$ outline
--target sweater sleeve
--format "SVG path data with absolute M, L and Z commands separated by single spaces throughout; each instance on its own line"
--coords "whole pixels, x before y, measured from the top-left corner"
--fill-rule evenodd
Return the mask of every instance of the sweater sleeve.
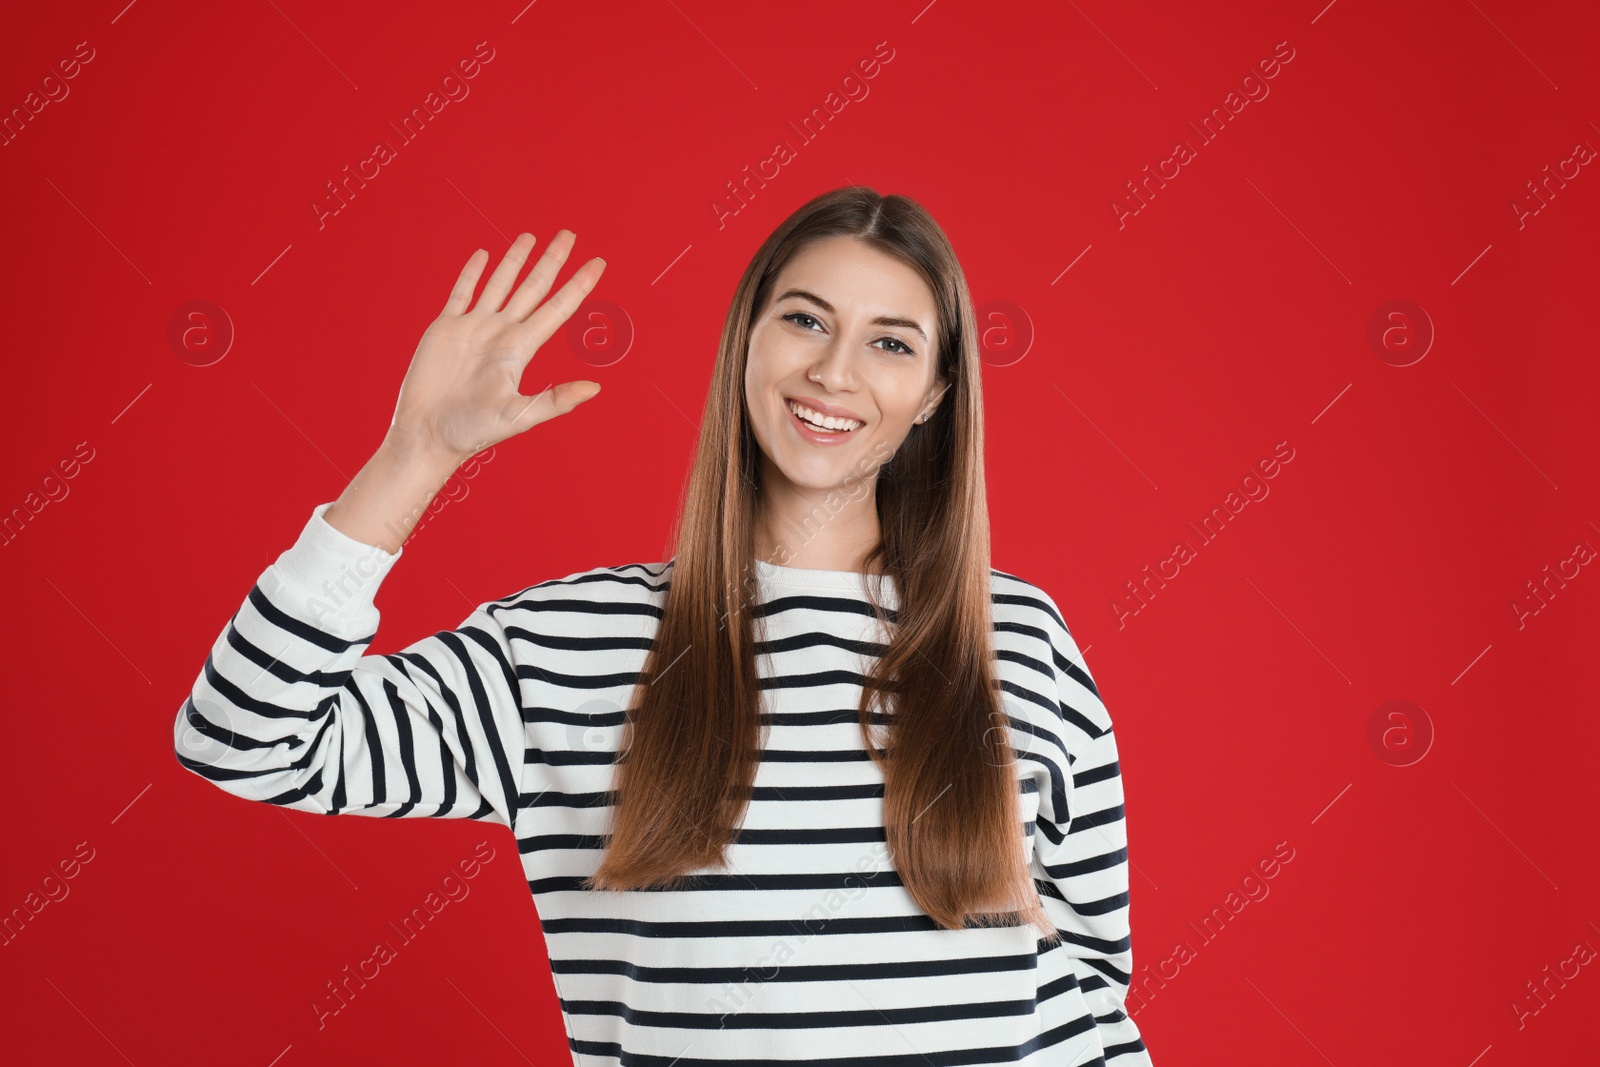
M 1055 811 L 1055 799 L 1042 801 L 1036 854 L 1054 892 L 1042 897 L 1046 912 L 1065 937 L 1057 951 L 1068 951 L 1080 990 L 1095 1019 L 1095 1029 L 1104 1063 L 1116 1067 L 1143 1067 L 1151 1062 L 1139 1029 L 1126 1009 L 1133 968 L 1130 922 L 1129 871 L 1123 787 L 1116 739 L 1108 713 L 1082 656 L 1053 601 L 1044 596 L 1052 659 L 1070 766 L 1065 783 L 1066 812 Z M 1097 1062 L 1091 1052 L 1075 1062 Z
M 296 542 L 264 571 L 216 640 L 174 723 L 178 763 L 235 796 L 320 814 L 464 818 L 513 825 L 526 746 L 520 696 L 509 643 L 491 602 L 477 607 L 454 631 L 442 631 L 389 655 L 365 655 L 379 624 L 374 593 L 403 551 L 392 554 L 348 537 L 322 519 L 331 502 L 318 505 Z

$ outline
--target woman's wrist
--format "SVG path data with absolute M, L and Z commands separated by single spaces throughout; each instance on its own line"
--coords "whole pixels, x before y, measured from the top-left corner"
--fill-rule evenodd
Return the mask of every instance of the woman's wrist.
M 438 474 L 441 486 L 468 457 L 451 454 L 441 447 L 413 435 L 397 426 L 391 425 L 377 451 L 386 457 L 397 466 Z
M 398 553 L 428 506 L 460 464 L 457 459 L 394 437 L 387 438 L 323 516 L 325 522 L 355 540 L 378 547 L 391 554 Z

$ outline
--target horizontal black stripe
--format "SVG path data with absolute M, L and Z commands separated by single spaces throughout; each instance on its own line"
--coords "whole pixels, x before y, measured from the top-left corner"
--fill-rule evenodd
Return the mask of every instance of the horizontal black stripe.
M 551 959 L 551 967 L 556 974 L 605 974 L 621 976 L 637 982 L 660 984 L 682 983 L 700 985 L 830 982 L 845 980 L 875 980 L 934 977 L 944 975 L 975 975 L 1033 970 L 1037 965 L 1036 953 L 1022 955 L 911 961 L 895 960 L 835 964 L 800 964 L 790 963 L 735 967 L 700 966 L 694 967 L 663 967 L 641 966 L 625 960 L 593 958 L 578 960 Z

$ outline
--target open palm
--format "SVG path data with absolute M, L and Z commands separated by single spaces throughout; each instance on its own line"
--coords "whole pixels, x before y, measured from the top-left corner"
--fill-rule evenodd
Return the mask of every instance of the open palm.
M 553 296 L 544 300 L 575 242 L 575 234 L 565 228 L 557 233 L 523 282 L 512 292 L 512 285 L 534 246 L 533 234 L 521 233 L 490 277 L 475 306 L 468 307 L 489 254 L 480 248 L 468 259 L 442 312 L 425 330 L 401 386 L 389 434 L 400 444 L 459 463 L 477 452 L 570 410 L 599 392 L 596 382 L 570 381 L 529 396 L 520 392 L 521 376 L 535 352 L 563 325 L 597 283 L 606 263 L 597 257 L 583 264 Z

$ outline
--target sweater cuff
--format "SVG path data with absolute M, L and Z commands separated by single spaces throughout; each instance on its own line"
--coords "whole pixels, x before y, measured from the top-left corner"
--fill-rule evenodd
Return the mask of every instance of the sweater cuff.
M 261 578 L 261 589 L 281 610 L 326 632 L 351 640 L 374 634 L 379 619 L 374 600 L 378 588 L 405 549 L 392 553 L 357 540 L 332 527 L 322 516 L 333 501 L 317 505 L 294 545 L 280 555 Z

